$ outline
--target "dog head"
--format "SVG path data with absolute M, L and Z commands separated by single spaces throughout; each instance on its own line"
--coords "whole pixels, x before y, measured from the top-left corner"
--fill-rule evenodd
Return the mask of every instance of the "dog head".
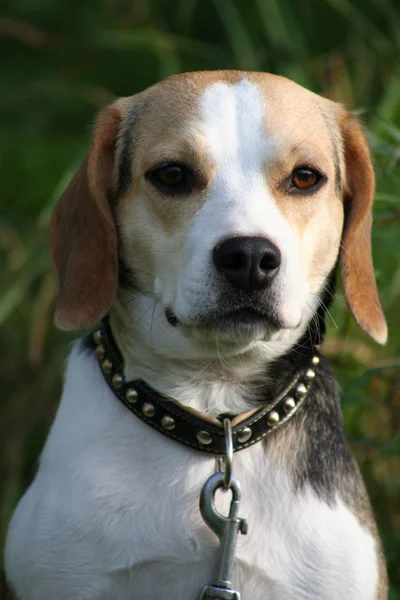
M 262 73 L 207 72 L 178 75 L 168 79 L 131 98 L 120 99 L 100 113 L 95 129 L 92 145 L 82 165 L 55 208 L 51 229 L 51 246 L 59 290 L 55 322 L 64 329 L 79 329 L 99 321 L 110 309 L 117 297 L 124 297 L 125 307 L 142 328 L 150 327 L 149 315 L 157 303 L 158 327 L 176 343 L 178 338 L 201 352 L 206 345 L 238 351 L 256 343 L 292 345 L 304 331 L 319 306 L 328 277 L 340 256 L 342 278 L 347 303 L 358 325 L 374 339 L 384 344 L 388 332 L 377 293 L 371 254 L 371 230 L 374 177 L 368 148 L 359 121 L 337 104 L 316 95 L 282 77 Z

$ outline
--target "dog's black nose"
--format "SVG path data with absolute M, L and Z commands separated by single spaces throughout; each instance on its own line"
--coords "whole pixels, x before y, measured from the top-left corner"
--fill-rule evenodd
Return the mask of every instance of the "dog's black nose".
M 279 248 L 266 238 L 260 237 L 231 237 L 216 245 L 213 251 L 213 261 L 218 271 L 223 274 L 234 287 L 249 292 L 266 288 L 276 274 L 281 264 L 281 254 Z

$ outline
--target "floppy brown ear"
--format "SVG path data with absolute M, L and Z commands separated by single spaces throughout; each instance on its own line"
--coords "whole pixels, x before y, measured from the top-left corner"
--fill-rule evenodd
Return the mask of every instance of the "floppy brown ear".
M 110 206 L 116 194 L 114 174 L 114 154 L 117 137 L 126 102 L 122 99 L 103 110 L 98 117 L 91 147 L 78 171 L 59 200 L 53 212 L 50 231 L 50 246 L 55 270 L 58 289 L 55 317 L 56 325 L 62 329 L 72 330 L 86 327 L 95 323 L 103 317 L 109 308 L 116 294 L 118 278 L 117 238 L 116 229 Z
M 358 120 L 348 112 L 342 115 L 341 127 L 344 145 L 346 168 L 346 178 L 344 192 L 344 208 L 345 214 L 344 229 L 340 256 L 341 262 L 341 274 L 347 303 L 356 321 L 362 330 L 369 334 L 377 343 L 384 344 L 387 339 L 387 326 L 379 299 L 375 280 L 371 249 L 372 208 L 375 188 L 375 179 L 369 149 L 361 126 Z

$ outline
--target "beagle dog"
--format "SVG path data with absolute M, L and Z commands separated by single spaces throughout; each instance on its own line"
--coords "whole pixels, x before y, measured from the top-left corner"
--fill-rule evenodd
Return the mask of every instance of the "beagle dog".
M 339 262 L 346 301 L 358 325 L 378 343 L 385 343 L 387 330 L 375 283 L 371 251 L 371 232 L 374 177 L 369 151 L 359 121 L 338 104 L 321 97 L 284 78 L 270 74 L 224 71 L 175 75 L 135 96 L 119 99 L 99 114 L 91 146 L 81 166 L 54 209 L 50 240 L 58 287 L 55 323 L 62 329 L 77 330 L 102 322 L 101 328 L 74 345 L 68 363 L 61 403 L 42 454 L 35 479 L 20 502 L 11 521 L 5 552 L 6 574 L 18 600 L 198 600 L 204 586 L 213 581 L 218 540 L 199 514 L 199 495 L 206 480 L 217 471 L 223 449 L 222 418 L 231 420 L 235 450 L 232 471 L 241 484 L 240 516 L 248 518 L 248 534 L 238 537 L 231 585 L 247 600 L 382 600 L 388 598 L 385 563 L 365 487 L 344 436 L 337 384 L 328 363 L 319 353 Z M 227 514 L 231 496 L 218 490 L 214 499 L 220 513 Z

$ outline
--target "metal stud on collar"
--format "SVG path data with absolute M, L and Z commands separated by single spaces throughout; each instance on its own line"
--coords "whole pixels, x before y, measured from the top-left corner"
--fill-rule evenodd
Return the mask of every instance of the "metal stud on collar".
M 162 417 L 161 422 L 162 425 L 165 430 L 170 431 L 174 429 L 175 427 L 175 422 L 174 418 L 173 418 L 168 415 L 166 415 Z
M 197 437 L 198 442 L 202 445 L 208 445 L 212 443 L 212 437 L 210 433 L 206 431 L 201 431 L 199 432 L 198 432 L 196 437 Z
M 252 435 L 252 429 L 249 427 L 245 427 L 243 430 L 238 433 L 237 438 L 239 442 L 243 444 L 250 440 L 250 439 Z
M 307 392 L 307 388 L 304 383 L 300 383 L 296 388 L 295 392 L 297 397 L 300 398 L 302 398 Z
M 126 391 L 125 396 L 126 400 L 129 404 L 133 404 L 137 402 L 138 396 L 138 395 L 137 391 L 133 388 L 128 388 Z
M 272 427 L 278 424 L 280 420 L 280 416 L 278 412 L 276 411 L 271 411 L 268 416 L 267 418 L 267 422 L 270 427 Z
M 115 388 L 121 388 L 124 383 L 124 379 L 122 375 L 118 373 L 115 373 L 112 378 L 112 383 Z
M 314 379 L 316 374 L 314 369 L 309 368 L 311 369 L 307 369 L 304 376 L 308 381 L 310 381 Z
M 101 363 L 101 367 L 104 373 L 108 374 L 111 373 L 113 365 L 112 364 L 110 360 L 106 359 Z
M 149 402 L 145 402 L 142 407 L 142 411 L 145 416 L 149 418 L 152 418 L 155 414 L 156 410 L 153 404 Z
M 287 397 L 285 400 L 284 405 L 284 409 L 287 414 L 291 412 L 296 406 L 296 403 L 293 397 Z
M 95 350 L 97 358 L 101 360 L 102 359 L 104 358 L 105 354 L 105 349 L 103 345 L 101 344 L 99 344 L 96 348 L 96 350 Z

